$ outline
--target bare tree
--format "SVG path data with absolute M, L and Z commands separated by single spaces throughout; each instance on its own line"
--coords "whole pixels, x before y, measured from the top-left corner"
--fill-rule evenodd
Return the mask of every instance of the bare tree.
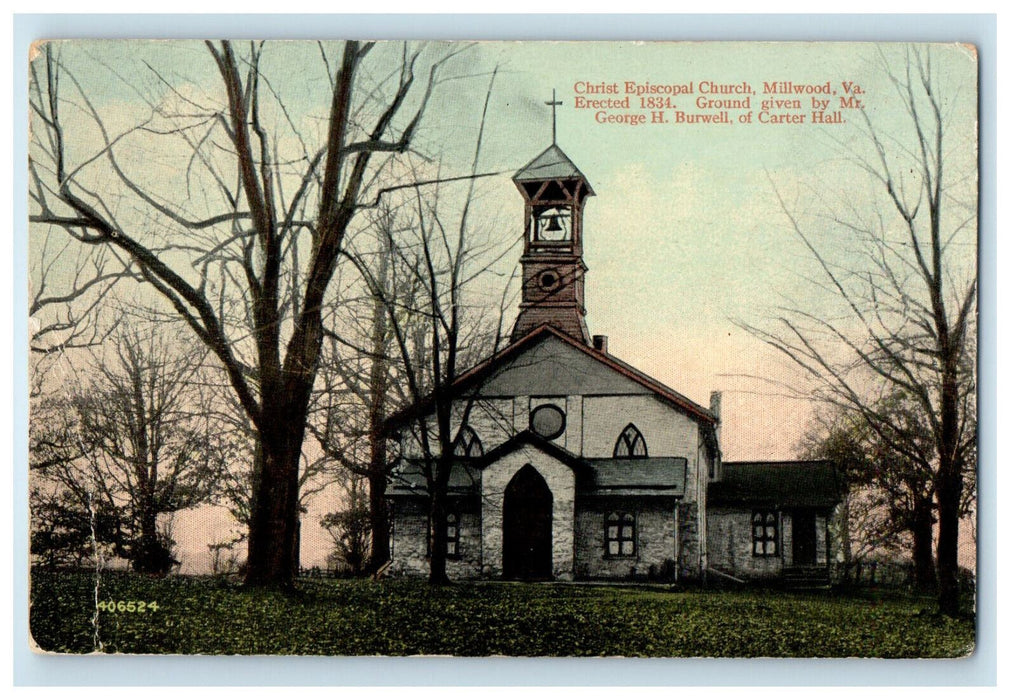
M 37 563 L 50 569 L 67 566 L 81 567 L 94 558 L 101 548 L 103 558 L 111 555 L 128 556 L 127 539 L 122 527 L 122 515 L 111 503 L 88 498 L 88 485 L 81 474 L 71 472 L 76 475 L 69 485 L 66 478 L 45 477 L 33 478 L 29 496 L 31 519 L 30 551 Z
M 349 253 L 370 276 L 361 294 L 350 294 L 343 302 L 353 306 L 345 338 L 331 332 L 326 342 L 319 392 L 309 426 L 324 453 L 348 473 L 345 480 L 361 477 L 366 481 L 369 507 L 365 514 L 370 520 L 370 571 L 377 571 L 390 560 L 389 541 L 390 526 L 386 490 L 391 471 L 398 461 L 389 455 L 386 419 L 397 407 L 407 402 L 402 364 L 392 357 L 396 352 L 390 310 L 403 325 L 419 300 L 419 279 L 398 262 L 395 248 L 397 219 L 392 207 L 381 207 L 369 232 L 368 249 Z
M 47 43 L 31 66 L 33 202 L 32 223 L 59 228 L 80 244 L 119 251 L 213 353 L 227 373 L 231 390 L 253 426 L 257 440 L 253 501 L 248 540 L 247 584 L 290 587 L 293 583 L 301 451 L 324 332 L 322 311 L 347 232 L 358 213 L 401 185 L 396 155 L 409 152 L 444 67 L 457 50 L 433 44 L 420 47 L 343 42 L 333 66 L 332 45 L 318 45 L 329 100 L 322 131 L 306 125 L 317 122 L 318 114 L 299 114 L 285 103 L 265 64 L 272 62 L 262 43 L 236 44 L 206 42 L 219 93 L 183 90 L 168 79 L 172 69 L 152 70 L 153 87 L 148 92 L 131 85 L 149 111 L 135 125 L 114 133 L 114 114 L 105 111 L 62 57 L 59 45 Z M 171 171 L 154 172 L 150 154 L 159 150 L 178 167 Z M 250 318 L 236 318 L 236 299 L 250 299 Z M 115 69 L 108 67 L 112 81 L 120 78 Z M 146 158 L 133 157 L 139 145 Z
M 477 396 L 456 391 L 456 381 L 465 369 L 492 356 L 502 343 L 507 292 L 502 292 L 500 306 L 470 304 L 470 288 L 512 247 L 501 250 L 482 245 L 469 217 L 475 186 L 471 180 L 453 222 L 446 223 L 447 210 L 440 206 L 440 191 L 416 189 L 415 246 L 393 246 L 393 250 L 403 251 L 398 258 L 417 282 L 418 299 L 408 315 L 401 299 L 387 299 L 386 305 L 410 405 L 387 421 L 388 427 L 410 428 L 411 441 L 420 456 L 416 461 L 426 483 L 430 550 L 429 582 L 436 585 L 447 583 L 446 517 L 448 512 L 448 484 L 455 461 L 462 456 L 456 453 L 458 436 L 469 421 Z M 480 130 L 474 164 L 476 172 L 484 129 Z M 372 283 L 373 293 L 381 298 L 383 291 L 378 284 Z M 365 278 L 371 279 L 369 271 L 360 266 Z
M 82 249 L 60 232 L 49 229 L 42 235 L 37 247 L 33 249 L 30 275 L 33 285 L 28 315 L 32 320 L 30 347 L 32 353 L 46 355 L 73 349 L 94 347 L 102 342 L 111 330 L 115 320 L 101 314 L 103 305 L 117 281 L 129 275 L 129 265 L 102 250 L 91 256 L 92 251 Z
M 909 47 L 900 75 L 881 52 L 888 79 L 896 90 L 911 133 L 886 132 L 878 126 L 878 115 L 860 112 L 871 150 L 851 157 L 875 183 L 876 200 L 860 204 L 856 192 L 845 193 L 845 201 L 817 218 L 814 228 L 777 193 L 787 218 L 818 270 L 817 290 L 830 304 L 826 313 L 800 308 L 781 308 L 777 329 L 744 326 L 801 367 L 820 386 L 820 398 L 861 417 L 883 445 L 910 465 L 926 465 L 932 480 L 938 513 L 937 567 L 940 611 L 951 616 L 959 613 L 958 560 L 958 530 L 964 496 L 965 470 L 973 468 L 976 445 L 974 334 L 977 281 L 974 257 L 977 199 L 974 183 L 976 160 L 969 124 L 951 128 L 945 118 L 956 108 L 969 107 L 943 90 L 930 49 Z M 916 409 L 921 431 L 880 409 L 890 395 L 898 395 Z M 837 240 L 838 251 L 823 246 L 831 230 L 844 233 Z M 925 441 L 934 446 L 931 464 Z
M 401 206 L 384 210 L 375 222 L 369 250 L 351 248 L 346 253 L 366 284 L 370 323 L 363 346 L 356 347 L 353 359 L 332 366 L 363 419 L 350 426 L 349 411 L 326 410 L 327 425 L 317 431 L 326 452 L 341 459 L 334 441 L 367 440 L 367 460 L 342 459 L 348 470 L 368 478 L 372 529 L 372 566 L 375 570 L 387 562 L 389 525 L 385 491 L 390 472 L 403 455 L 390 456 L 386 447 L 392 432 L 391 407 L 402 403 L 403 429 L 412 424 L 420 466 L 427 485 L 431 583 L 447 583 L 445 529 L 448 485 L 460 430 L 467 424 L 473 403 L 469 396 L 464 401 L 452 394 L 453 384 L 465 368 L 493 354 L 501 342 L 507 292 L 502 292 L 499 306 L 470 299 L 470 292 L 517 243 L 499 247 L 487 240 L 469 220 L 474 203 L 487 111 L 497 71 L 491 77 L 480 117 L 471 173 L 458 190 L 448 186 L 448 177 L 418 177 L 421 183 Z M 348 416 L 345 430 L 335 422 L 338 415 Z M 343 392 L 327 391 L 329 397 L 343 396 Z
M 454 385 L 461 372 L 484 357 L 493 354 L 501 339 L 501 323 L 485 330 L 481 318 L 475 318 L 472 325 L 463 301 L 468 281 L 465 265 L 469 250 L 467 221 L 468 205 L 462 210 L 459 228 L 450 230 L 441 224 L 436 208 L 426 210 L 424 193 L 419 193 L 418 230 L 420 251 L 410 264 L 421 283 L 422 294 L 415 312 L 405 317 L 399 314 L 395 303 L 387 303 L 396 347 L 402 366 L 409 402 L 408 411 L 399 412 L 388 424 L 400 423 L 403 430 L 409 429 L 409 442 L 420 456 L 416 461 L 425 480 L 428 504 L 430 567 L 429 582 L 440 585 L 448 582 L 446 570 L 447 557 L 445 527 L 448 505 L 448 487 L 452 469 L 457 458 L 456 441 L 463 427 L 469 423 L 475 397 L 457 395 Z
M 213 414 L 224 430 L 222 439 L 230 444 L 233 457 L 222 475 L 216 493 L 215 502 L 229 511 L 240 531 L 234 531 L 229 540 L 212 544 L 225 549 L 235 549 L 248 540 L 250 523 L 257 491 L 255 484 L 256 475 L 253 466 L 257 463 L 258 437 L 247 415 L 222 384 L 221 376 L 216 376 Z M 293 556 L 295 573 L 300 569 L 300 554 L 301 516 L 307 513 L 312 500 L 340 478 L 340 470 L 330 458 L 316 449 L 313 443 L 306 441 L 299 460 L 297 484 L 297 506 L 298 522 L 294 532 Z
M 79 522 L 86 518 L 90 529 L 109 533 L 100 539 L 113 546 L 115 554 L 127 557 L 135 570 L 146 573 L 166 573 L 173 563 L 168 533 L 159 531 L 160 518 L 208 502 L 231 455 L 219 437 L 220 432 L 202 408 L 207 404 L 200 381 L 202 350 L 181 351 L 180 338 L 134 327 L 123 327 L 115 334 L 116 346 L 81 372 L 82 383 L 67 400 L 57 404 L 64 419 L 56 425 L 35 416 L 32 465 L 50 498 L 37 515 L 58 505 L 65 522 Z M 116 522 L 103 524 L 111 515 Z
M 73 393 L 65 386 L 62 392 L 52 391 L 35 393 L 31 397 L 31 420 L 29 428 L 29 464 L 32 478 L 29 498 L 31 517 L 31 552 L 38 562 L 51 568 L 65 565 L 80 566 L 89 559 L 108 555 L 128 557 L 128 540 L 121 512 L 111 493 L 95 482 L 91 468 L 90 455 L 80 436 L 80 426 L 73 400 Z

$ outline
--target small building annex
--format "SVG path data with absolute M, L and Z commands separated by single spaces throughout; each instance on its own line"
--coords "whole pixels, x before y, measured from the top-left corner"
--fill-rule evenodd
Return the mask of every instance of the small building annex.
M 521 306 L 508 347 L 460 376 L 455 383 L 460 426 L 448 491 L 448 515 L 443 527 L 449 578 L 699 580 L 710 571 L 742 580 L 756 578 L 827 580 L 841 487 L 832 466 L 824 462 L 723 463 L 719 446 L 720 394 L 712 394 L 709 408 L 698 404 L 610 354 L 605 336 L 591 336 L 586 325 L 583 207 L 594 191 L 584 175 L 555 143 L 513 176 L 525 204 Z M 392 573 L 426 575 L 430 550 L 425 480 L 410 421 L 400 431 L 403 459 L 387 489 L 392 515 Z

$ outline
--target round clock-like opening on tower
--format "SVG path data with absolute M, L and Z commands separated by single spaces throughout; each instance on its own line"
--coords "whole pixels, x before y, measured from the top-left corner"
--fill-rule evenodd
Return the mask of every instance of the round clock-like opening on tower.
M 553 289 L 557 286 L 558 280 L 558 275 L 552 271 L 545 271 L 539 275 L 538 283 L 541 288 L 548 291 Z
M 545 439 L 552 440 L 558 437 L 565 431 L 565 414 L 558 406 L 551 404 L 544 404 L 532 410 L 530 418 L 530 426 L 533 431 Z

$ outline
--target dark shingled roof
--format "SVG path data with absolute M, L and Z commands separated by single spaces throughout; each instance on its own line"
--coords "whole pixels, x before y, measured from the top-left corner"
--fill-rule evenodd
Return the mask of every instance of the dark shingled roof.
M 660 495 L 680 497 L 684 494 L 687 460 L 680 457 L 649 457 L 647 458 L 623 458 L 591 459 L 587 460 L 592 467 L 592 482 L 580 483 L 579 495 Z
M 528 431 L 523 431 L 482 457 L 473 459 L 457 459 L 452 466 L 448 489 L 450 496 L 479 495 L 481 470 L 524 444 L 532 444 L 569 466 L 575 471 L 577 479 L 577 495 L 582 496 L 660 496 L 681 497 L 685 492 L 686 458 L 673 457 L 584 459 Z M 390 495 L 422 495 L 426 493 L 426 481 L 421 460 L 408 460 L 393 476 L 389 491 Z
M 790 507 L 834 507 L 842 498 L 842 482 L 833 464 L 825 461 L 788 461 L 784 462 L 723 462 L 721 481 L 709 484 L 707 506 L 723 505 L 768 506 L 781 508 Z
M 513 180 L 517 182 L 540 180 L 565 179 L 586 179 L 579 169 L 557 145 L 552 145 L 522 168 L 513 176 Z M 589 189 L 592 195 L 592 188 Z

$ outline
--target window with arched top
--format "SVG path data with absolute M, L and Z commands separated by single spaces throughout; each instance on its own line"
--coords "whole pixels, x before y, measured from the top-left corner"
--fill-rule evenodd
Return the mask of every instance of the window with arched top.
M 647 449 L 645 441 L 641 433 L 631 422 L 620 434 L 616 443 L 614 451 L 614 457 L 618 458 L 637 457 L 647 457 Z
M 617 557 L 631 557 L 636 555 L 636 518 L 633 512 L 616 512 L 605 513 L 604 557 L 608 558 Z
M 772 557 L 779 556 L 778 538 L 779 534 L 778 526 L 779 520 L 777 511 L 769 510 L 755 510 L 752 514 L 752 528 L 753 556 L 762 557 Z
M 479 457 L 483 456 L 483 449 L 481 441 L 474 430 L 468 426 L 464 426 L 461 430 L 453 446 L 453 455 L 457 457 Z

